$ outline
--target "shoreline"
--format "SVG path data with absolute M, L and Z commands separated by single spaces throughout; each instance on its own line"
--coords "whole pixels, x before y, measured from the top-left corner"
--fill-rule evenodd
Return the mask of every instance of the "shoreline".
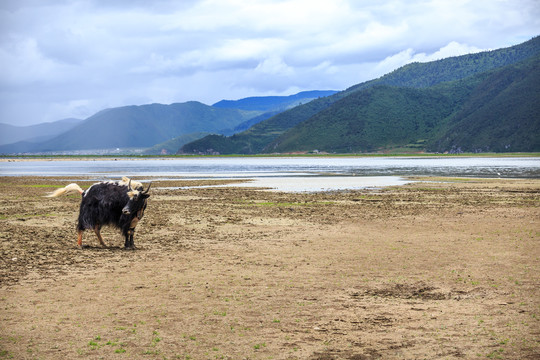
M 249 155 L 245 154 L 219 155 L 123 155 L 0 155 L 0 162 L 35 161 L 88 161 L 105 160 L 109 161 L 128 160 L 160 160 L 183 159 L 214 158 L 378 158 L 376 157 L 385 158 L 391 157 L 404 158 L 467 158 L 471 157 L 488 158 L 521 158 L 540 157 L 540 152 L 529 152 L 525 153 L 473 153 L 451 154 L 422 153 L 406 154 L 385 154 L 381 153 L 359 154 L 263 154 Z

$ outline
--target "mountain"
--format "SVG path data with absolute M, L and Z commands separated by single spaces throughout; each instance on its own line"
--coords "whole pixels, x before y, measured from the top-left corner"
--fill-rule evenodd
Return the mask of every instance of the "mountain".
M 523 62 L 473 76 L 462 80 L 444 83 L 428 88 L 407 88 L 378 85 L 350 95 L 286 132 L 271 143 L 266 150 L 274 152 L 309 151 L 314 149 L 327 152 L 371 152 L 399 148 L 410 151 L 427 149 L 440 152 L 536 151 L 540 150 L 540 78 L 540 55 Z
M 260 115 L 243 122 L 232 129 L 223 131 L 222 135 L 231 135 L 247 130 L 253 126 L 254 125 L 258 123 L 268 119 L 284 111 L 285 110 L 274 110 L 276 111 L 272 111 L 266 112 Z
M 335 94 L 338 91 L 328 90 L 314 90 L 312 91 L 308 91 L 300 92 L 296 94 L 288 96 L 276 96 L 254 97 L 250 97 L 237 100 L 222 100 L 212 105 L 212 106 L 220 108 L 232 108 L 246 110 L 268 112 L 288 109 L 313 100 L 318 98 L 325 97 Z
M 313 91 L 307 91 L 288 96 L 249 97 L 237 100 L 222 100 L 212 105 L 213 108 L 243 111 L 251 117 L 237 125 L 231 128 L 222 128 L 217 131 L 220 134 L 230 135 L 247 129 L 258 122 L 265 120 L 279 113 L 304 102 L 308 102 L 322 96 L 327 96 L 336 93 L 336 91 L 327 91 L 315 90 Z M 209 135 L 208 131 L 202 132 L 187 133 L 153 146 L 142 153 L 146 154 L 173 154 L 185 144 Z
M 261 111 L 261 114 L 240 124 L 232 129 L 225 129 L 220 133 L 224 135 L 232 135 L 246 130 L 258 123 L 274 116 L 287 110 L 319 98 L 329 96 L 338 92 L 331 90 L 314 90 L 312 91 L 306 91 L 287 96 L 250 97 L 237 100 L 222 100 L 214 104 L 213 107 L 226 108 L 232 108 L 255 111 Z
M 536 37 L 524 43 L 507 48 L 449 58 L 427 63 L 415 63 L 406 65 L 377 79 L 362 83 L 328 97 L 314 100 L 306 104 L 298 106 L 259 123 L 245 131 L 228 137 L 212 135 L 185 145 L 180 151 L 187 153 L 199 152 L 209 148 L 224 154 L 231 153 L 246 154 L 279 151 L 275 140 L 291 129 L 334 105 L 338 107 L 342 106 L 341 99 L 346 102 L 363 101 L 370 95 L 369 89 L 378 86 L 385 86 L 413 89 L 423 89 L 432 87 L 442 83 L 456 81 L 521 62 L 534 56 L 540 54 L 540 37 Z M 326 127 L 321 127 L 320 131 L 328 132 Z M 341 146 L 342 151 L 348 152 L 347 147 Z M 321 147 L 310 144 L 314 150 Z M 359 93 L 368 91 L 364 96 Z M 354 98 L 345 100 L 349 95 Z M 423 147 L 416 144 L 415 147 Z
M 459 111 L 449 118 L 443 128 L 445 133 L 438 136 L 427 146 L 427 150 L 442 152 L 489 152 L 521 152 L 540 151 L 540 55 L 516 65 L 504 67 L 499 71 L 493 72 L 476 86 Z
M 72 128 L 83 120 L 72 118 L 67 119 L 59 120 L 54 122 L 50 122 L 27 126 L 17 126 L 0 123 L 0 145 L 8 144 L 22 141 L 29 142 L 36 142 L 43 141 L 58 135 L 63 132 Z
M 283 152 L 316 150 L 328 152 L 348 153 L 355 152 L 374 152 L 385 146 L 391 147 L 400 146 L 431 137 L 433 132 L 436 131 L 439 119 L 448 117 L 453 111 L 456 105 L 452 98 L 441 92 L 425 89 L 402 88 L 385 85 L 377 85 L 363 91 L 355 93 L 341 100 L 281 135 L 265 148 L 272 152 Z
M 181 153 L 205 153 L 208 149 L 212 149 L 212 152 L 218 152 L 222 154 L 254 154 L 262 152 L 265 147 L 272 141 L 288 129 L 293 127 L 334 103 L 338 99 L 342 97 L 341 92 L 337 94 L 324 98 L 314 100 L 306 104 L 300 105 L 256 124 L 244 131 L 228 137 L 221 135 L 210 135 L 204 138 L 185 145 L 178 151 Z
M 31 146 L 22 151 L 29 152 L 68 151 L 81 150 L 124 148 L 145 148 L 169 140 L 180 135 L 198 132 L 217 132 L 225 128 L 232 128 L 246 120 L 260 114 L 256 112 L 234 109 L 219 109 L 197 102 L 187 102 L 168 105 L 156 104 L 120 107 L 103 110 L 88 118 L 71 129 L 49 140 Z M 8 152 L 4 147 L 0 147 L 0 152 Z
M 4 142 L 0 144 L 0 153 L 55 152 L 63 152 L 87 150 L 94 152 L 98 150 L 106 152 L 111 149 L 141 148 L 150 147 L 145 153 L 161 153 L 164 149 L 169 153 L 175 153 L 180 146 L 210 133 L 214 133 L 231 135 L 247 129 L 253 125 L 300 103 L 310 101 L 321 96 L 335 93 L 335 91 L 316 91 L 303 92 L 289 96 L 253 97 L 233 101 L 224 99 L 211 107 L 197 102 L 178 103 L 169 105 L 155 104 L 119 107 L 103 110 L 84 120 L 65 120 L 55 123 L 54 131 L 48 129 L 49 124 L 41 124 L 26 128 L 15 127 L 10 125 L 0 124 L 0 133 Z M 37 134 L 45 136 L 34 137 Z

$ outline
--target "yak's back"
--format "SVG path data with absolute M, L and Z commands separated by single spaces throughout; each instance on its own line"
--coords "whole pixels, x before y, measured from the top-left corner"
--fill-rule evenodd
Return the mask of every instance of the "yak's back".
M 107 181 L 96 183 L 90 186 L 83 194 L 83 198 L 89 195 L 96 196 L 100 198 L 107 195 L 114 196 L 122 193 L 127 194 L 131 189 L 136 190 L 142 190 L 143 186 L 140 182 L 134 181 L 124 176 L 121 180 L 117 181 Z
M 98 201 L 117 202 L 122 203 L 122 207 L 129 200 L 128 193 L 129 189 L 127 185 L 119 185 L 118 183 L 110 182 L 102 182 L 94 184 L 83 193 L 83 202 L 88 201 Z

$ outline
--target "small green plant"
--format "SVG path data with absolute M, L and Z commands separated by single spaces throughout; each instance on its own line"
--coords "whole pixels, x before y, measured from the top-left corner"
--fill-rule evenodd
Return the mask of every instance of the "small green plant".
M 502 354 L 504 351 L 504 349 L 497 349 L 486 355 L 486 357 L 492 359 L 492 358 L 497 359 L 502 359 Z
M 119 353 L 125 353 L 126 351 L 126 350 L 122 348 L 119 348 L 115 350 L 115 353 L 121 354 Z
M 0 349 L 0 357 L 8 357 L 9 353 L 7 350 L 4 350 Z
M 147 350 L 143 352 L 143 355 L 159 355 L 160 353 L 160 351 L 158 350 Z
M 265 343 L 262 343 L 254 345 L 254 349 L 257 350 L 261 349 L 262 348 L 266 347 L 266 344 Z

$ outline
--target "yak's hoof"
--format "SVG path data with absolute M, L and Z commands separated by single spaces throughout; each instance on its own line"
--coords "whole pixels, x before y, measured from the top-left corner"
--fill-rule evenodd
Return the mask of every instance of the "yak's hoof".
M 136 248 L 133 244 L 133 246 L 128 246 L 124 247 L 124 250 L 136 250 Z

